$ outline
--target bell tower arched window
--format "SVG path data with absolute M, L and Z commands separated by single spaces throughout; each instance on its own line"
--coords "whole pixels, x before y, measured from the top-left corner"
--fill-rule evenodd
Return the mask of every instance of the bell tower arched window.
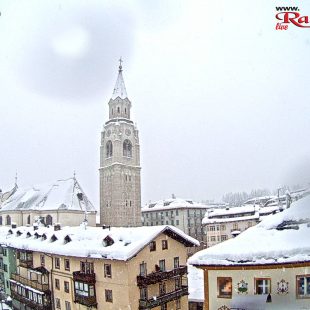
M 2 216 L 0 216 L 0 225 L 2 225 Z
M 132 146 L 131 142 L 127 139 L 123 142 L 123 156 L 130 157 L 132 157 Z
M 8 214 L 6 217 L 6 225 L 11 225 L 11 218 Z
M 111 140 L 109 140 L 106 144 L 106 156 L 107 158 L 112 157 L 113 153 L 113 146 Z
M 28 215 L 27 220 L 27 224 L 31 225 L 30 224 L 31 222 L 31 218 L 30 215 Z

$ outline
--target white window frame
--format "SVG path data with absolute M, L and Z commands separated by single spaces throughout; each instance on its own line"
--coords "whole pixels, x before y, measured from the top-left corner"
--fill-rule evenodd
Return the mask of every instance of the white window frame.
M 271 293 L 271 278 L 267 278 L 267 277 L 265 278 L 255 278 L 254 280 L 255 290 L 255 294 L 258 295 L 269 295 L 267 294 Z M 263 290 L 263 292 L 262 294 L 258 293 L 258 289 L 260 286 Z M 257 282 L 258 281 L 263 281 L 262 285 L 258 285 Z

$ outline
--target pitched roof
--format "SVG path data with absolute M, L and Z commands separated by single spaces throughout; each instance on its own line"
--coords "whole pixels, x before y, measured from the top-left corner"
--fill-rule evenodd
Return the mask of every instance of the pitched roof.
M 166 234 L 182 243 L 186 246 L 192 246 L 199 245 L 199 242 L 173 226 L 163 226 L 124 228 L 118 228 L 104 229 L 97 227 L 87 227 L 86 229 L 83 225 L 75 227 L 65 227 L 55 232 L 53 228 L 41 227 L 34 231 L 32 227 L 19 227 L 15 229 L 4 227 L 0 227 L 0 243 L 10 247 L 26 250 L 69 256 L 99 258 L 122 260 L 129 260 L 145 247 L 161 233 Z M 41 238 L 44 233 L 48 238 Z M 17 230 L 23 233 L 17 235 Z M 68 242 L 68 235 L 70 239 Z M 27 233 L 30 232 L 31 236 Z
M 243 205 L 239 207 L 230 207 L 222 208 L 215 210 L 212 209 L 206 212 L 205 216 L 202 221 L 202 224 L 208 225 L 206 224 L 224 223 L 240 221 L 246 221 L 253 220 L 260 221 L 266 216 L 270 214 L 280 212 L 280 206 L 268 206 L 264 207 L 257 205 Z
M 29 188 L 19 188 L 5 201 L 3 203 L 1 207 L 1 211 L 35 210 L 60 210 L 83 211 L 91 211 L 95 212 L 96 210 L 82 189 L 76 178 L 71 178 L 64 180 L 59 180 L 53 183 L 33 186 Z
M 286 263 L 310 261 L 310 245 L 309 241 L 310 227 L 310 195 L 293 203 L 290 208 L 276 214 L 267 216 L 261 223 L 247 230 L 235 238 L 226 241 L 209 248 L 196 253 L 189 260 L 190 264 L 197 265 L 218 265 L 222 266 L 237 265 L 254 265 L 269 264 Z
M 170 198 L 172 199 L 168 199 L 162 200 L 152 203 L 147 204 L 146 206 L 142 208 L 142 212 L 153 211 L 162 211 L 174 209 L 186 209 L 190 208 L 197 209 L 203 209 L 205 210 L 209 208 L 214 208 L 214 205 L 208 205 L 200 203 L 195 202 L 191 200 L 189 200 L 178 198 Z
M 4 193 L 3 194 L 1 188 L 0 190 L 0 207 L 1 205 L 1 204 L 16 192 L 18 188 L 17 184 L 15 183 L 14 187 L 11 190 Z

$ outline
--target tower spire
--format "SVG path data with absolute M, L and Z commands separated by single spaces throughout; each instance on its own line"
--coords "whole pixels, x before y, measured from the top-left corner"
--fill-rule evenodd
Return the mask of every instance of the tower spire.
M 122 61 L 123 63 L 122 57 L 120 57 L 119 62 L 120 63 L 119 66 L 119 72 L 123 71 L 122 70 Z
M 120 56 L 119 63 L 119 68 L 118 75 L 111 99 L 115 100 L 118 96 L 119 97 L 122 99 L 123 99 L 127 98 L 127 94 L 125 85 L 122 73 L 123 69 L 122 68 L 122 63 L 123 61 L 121 57 Z

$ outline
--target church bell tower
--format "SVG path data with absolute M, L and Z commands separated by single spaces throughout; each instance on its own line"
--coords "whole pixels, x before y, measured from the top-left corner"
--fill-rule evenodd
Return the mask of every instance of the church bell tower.
M 101 225 L 108 225 L 116 227 L 130 227 L 141 226 L 141 206 L 140 151 L 138 130 L 130 118 L 131 102 L 128 98 L 122 72 L 122 60 L 120 60 L 118 75 L 113 93 L 109 103 L 109 119 L 105 124 L 101 136 L 100 159 L 100 221 Z

